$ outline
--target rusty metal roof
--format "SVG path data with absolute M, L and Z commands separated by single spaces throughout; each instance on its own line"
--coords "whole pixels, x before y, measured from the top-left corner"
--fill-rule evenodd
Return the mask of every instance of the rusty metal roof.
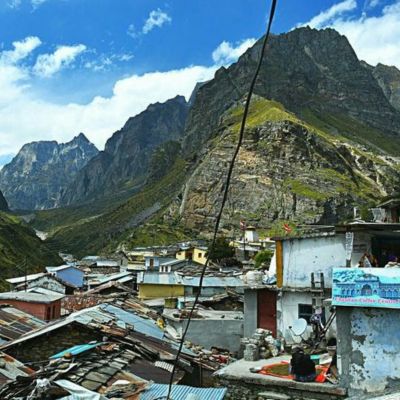
M 25 334 L 34 330 L 45 326 L 47 324 L 45 322 L 29 314 L 10 306 L 2 306 L 0 309 L 0 336 L 3 340 L 8 341 L 16 339 Z

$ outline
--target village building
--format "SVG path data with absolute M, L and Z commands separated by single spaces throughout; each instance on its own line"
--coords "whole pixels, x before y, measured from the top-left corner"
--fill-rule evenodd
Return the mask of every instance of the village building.
M 61 300 L 65 295 L 56 293 L 52 294 L 47 294 L 20 291 L 16 292 L 6 292 L 0 293 L 0 304 L 7 304 L 28 313 L 41 320 L 48 321 L 60 318 L 61 314 Z
M 25 289 L 25 287 L 29 282 L 41 277 L 45 276 L 47 274 L 44 272 L 40 272 L 42 273 L 30 274 L 24 276 L 6 279 L 6 280 L 10 285 L 10 289 L 11 291 L 18 290 L 21 288 Z
M 283 337 L 289 344 L 300 340 L 293 333 L 291 328 L 297 319 L 302 318 L 308 322 L 308 333 L 311 333 L 310 317 L 315 312 L 312 301 L 318 297 L 320 307 L 323 299 L 330 298 L 331 294 L 332 271 L 334 267 L 340 267 L 345 265 L 345 243 L 342 235 L 337 235 L 333 232 L 292 238 L 280 238 L 276 240 L 276 248 L 275 255 L 272 260 L 269 275 L 275 275 L 277 284 L 267 285 L 261 281 L 256 284 L 250 285 L 245 289 L 245 336 L 249 336 L 258 328 L 263 328 L 272 331 L 275 337 Z M 323 307 L 321 311 L 326 321 L 330 314 L 329 308 Z M 311 285 L 313 276 L 315 285 Z
M 78 268 L 74 266 L 70 265 L 64 265 L 56 267 L 46 267 L 46 271 L 50 274 L 55 276 L 59 279 L 67 284 L 78 288 L 82 288 L 84 284 L 84 272 Z
M 206 264 L 207 257 L 208 255 L 208 247 L 204 246 L 197 246 L 199 247 L 194 247 L 193 251 L 192 260 L 197 263 L 204 265 Z
M 144 272 L 139 274 L 138 279 L 138 294 L 140 299 L 161 298 L 168 298 L 191 297 L 197 294 L 199 290 L 200 277 L 195 275 L 184 275 L 179 272 L 166 273 Z M 229 276 L 210 276 L 208 275 L 204 277 L 200 295 L 203 297 L 211 297 L 215 295 L 226 293 L 228 289 L 242 290 L 243 286 L 243 282 L 239 277 Z

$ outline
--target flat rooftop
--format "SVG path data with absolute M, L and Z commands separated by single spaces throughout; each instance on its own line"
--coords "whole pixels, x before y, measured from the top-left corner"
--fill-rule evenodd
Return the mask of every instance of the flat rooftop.
M 219 320 L 223 319 L 230 320 L 243 320 L 244 316 L 243 312 L 239 311 L 230 311 L 208 310 L 196 309 L 195 312 L 203 318 L 192 318 L 195 319 L 200 319 Z M 180 319 L 173 316 L 176 313 L 180 313 L 181 310 L 175 309 L 165 309 L 163 315 L 169 319 L 179 321 Z M 187 318 L 182 318 L 183 321 Z
M 292 380 L 250 372 L 250 368 L 255 368 L 278 363 L 282 361 L 290 362 L 291 356 L 289 355 L 285 355 L 267 359 L 263 359 L 256 361 L 246 361 L 242 359 L 232 363 L 214 373 L 217 378 L 224 379 L 231 381 L 238 381 L 239 384 L 244 382 L 250 384 L 254 384 L 273 388 L 274 387 L 279 388 L 279 392 L 285 392 L 285 390 L 304 392 L 311 392 L 339 397 L 342 397 L 346 395 L 346 390 L 336 385 L 328 383 L 316 383 L 312 382 L 308 383 L 297 382 Z

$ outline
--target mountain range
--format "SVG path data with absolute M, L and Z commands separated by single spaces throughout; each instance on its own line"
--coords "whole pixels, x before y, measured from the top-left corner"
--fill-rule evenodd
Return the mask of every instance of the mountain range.
M 255 88 L 243 144 L 234 173 L 222 225 L 223 233 L 233 234 L 241 219 L 265 228 L 285 219 L 298 223 L 332 224 L 351 218 L 354 206 L 366 210 L 381 199 L 397 192 L 400 182 L 400 77 L 399 69 L 379 64 L 375 67 L 359 60 L 347 39 L 332 29 L 318 30 L 300 27 L 288 33 L 272 36 Z M 79 255 L 90 252 L 111 251 L 125 246 L 165 243 L 197 234 L 207 235 L 211 230 L 219 205 L 227 167 L 236 143 L 245 97 L 260 53 L 261 39 L 229 67 L 221 67 L 210 81 L 197 85 L 189 102 L 179 96 L 164 103 L 151 105 L 142 113 L 129 119 L 123 128 L 113 134 L 102 151 L 79 161 L 71 173 L 57 181 L 43 169 L 27 169 L 31 157 L 18 156 L 0 172 L 0 186 L 11 208 L 43 209 L 63 206 L 52 210 L 36 212 L 32 226 L 50 233 L 49 240 L 53 246 Z M 52 180 L 51 190 L 45 192 L 40 184 Z M 37 146 L 32 153 L 39 159 Z
M 60 144 L 55 141 L 42 141 L 25 144 L 9 164 L 5 165 L 0 172 L 0 187 L 11 209 L 27 210 L 46 209 L 58 207 L 64 190 L 77 174 L 98 152 L 97 148 L 81 133 L 69 142 Z

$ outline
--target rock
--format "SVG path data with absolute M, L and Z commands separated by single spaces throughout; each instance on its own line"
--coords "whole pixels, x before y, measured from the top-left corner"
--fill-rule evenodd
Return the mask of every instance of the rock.
M 7 211 L 9 210 L 7 201 L 6 201 L 5 197 L 4 197 L 2 192 L 0 190 L 0 211 Z
M 177 142 L 182 137 L 188 109 L 188 104 L 183 96 L 178 96 L 162 104 L 158 103 L 150 105 L 146 110 L 127 121 L 122 129 L 114 133 L 105 145 L 105 149 L 90 161 L 80 172 L 66 190 L 62 197 L 62 204 L 67 205 L 92 201 L 108 196 L 113 198 L 119 193 L 135 190 L 146 182 L 148 178 L 152 180 L 158 179 L 166 173 L 171 163 L 179 153 L 180 147 Z M 156 157 L 152 162 L 152 156 Z
M 63 191 L 90 159 L 98 153 L 97 149 L 82 133 L 67 143 L 59 144 L 55 141 L 44 141 L 34 142 L 24 145 L 10 163 L 4 166 L 0 173 L 0 187 L 8 201 L 10 208 L 28 210 L 53 208 L 59 205 L 60 199 Z

